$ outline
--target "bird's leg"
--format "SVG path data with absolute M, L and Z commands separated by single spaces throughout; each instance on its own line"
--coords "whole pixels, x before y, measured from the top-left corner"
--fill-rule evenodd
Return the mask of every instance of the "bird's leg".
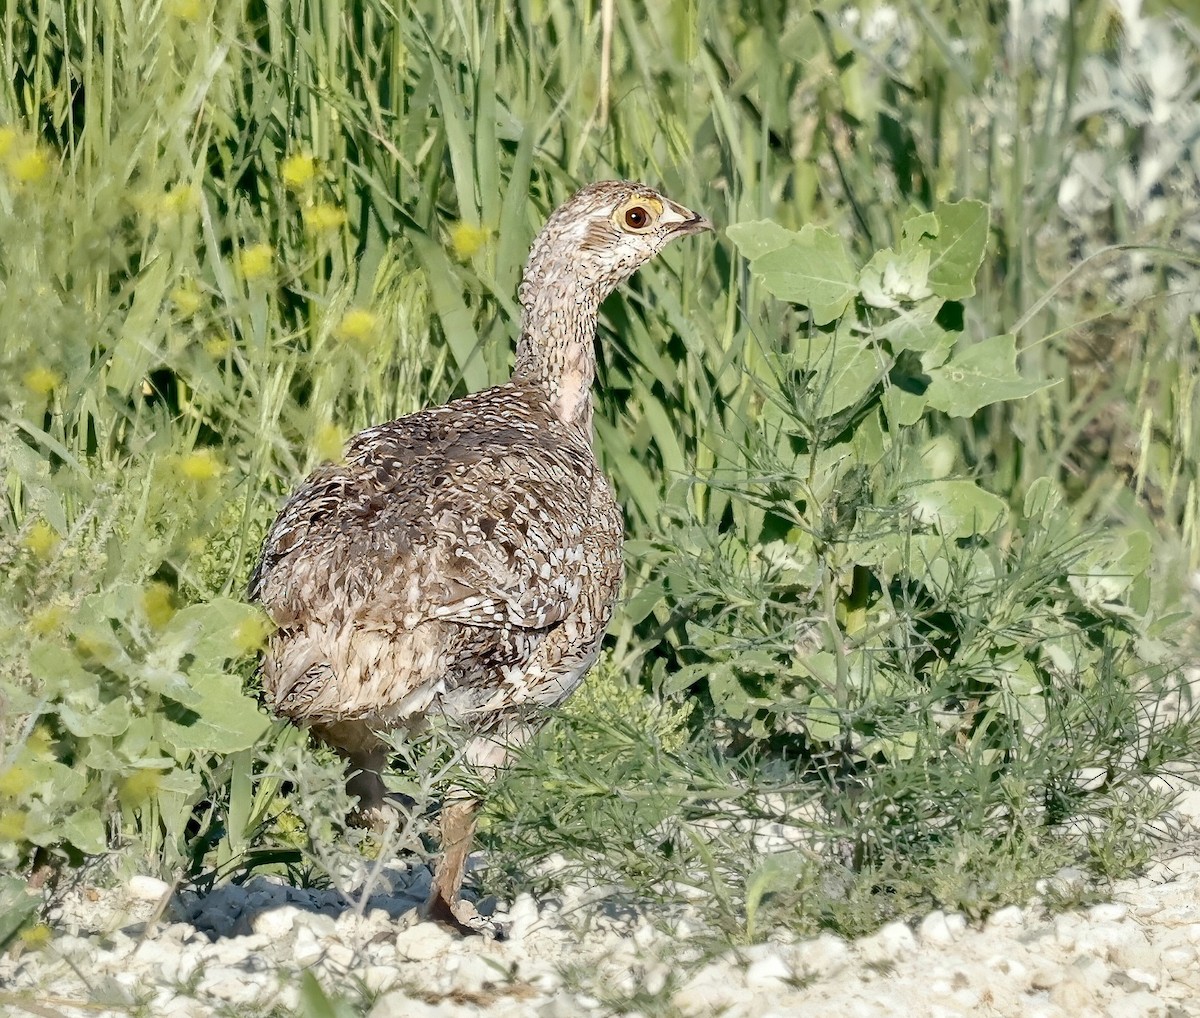
M 389 746 L 366 723 L 345 721 L 312 725 L 314 734 L 332 746 L 346 762 L 346 788 L 349 795 L 358 799 L 358 806 L 349 818 L 353 826 L 381 828 L 386 820 L 386 804 L 389 797 L 381 774 L 388 764 Z
M 462 920 L 459 913 L 464 907 L 459 898 L 467 859 L 471 849 L 480 801 L 460 787 L 454 787 L 446 797 L 440 815 L 441 854 L 436 862 L 430 895 L 424 909 L 425 916 L 450 926 L 462 933 L 475 933 L 479 931 Z

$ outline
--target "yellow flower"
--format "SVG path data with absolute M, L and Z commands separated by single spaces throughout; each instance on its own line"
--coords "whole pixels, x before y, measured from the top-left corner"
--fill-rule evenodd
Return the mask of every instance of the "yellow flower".
M 202 297 L 195 284 L 190 281 L 186 281 L 173 290 L 170 297 L 181 318 L 190 318 L 200 309 L 202 302 Z
M 36 367 L 25 373 L 22 379 L 23 385 L 33 394 L 42 397 L 49 395 L 62 381 L 61 377 L 45 365 Z
M 27 791 L 33 784 L 33 774 L 26 768 L 19 765 L 13 765 L 0 774 L 0 796 L 11 798 L 18 797 Z
M 208 449 L 198 449 L 181 457 L 178 464 L 180 474 L 186 479 L 193 482 L 202 483 L 215 479 L 221 472 L 221 465 L 212 451 Z
M 222 358 L 228 353 L 232 346 L 232 341 L 228 335 L 222 332 L 217 332 L 204 341 L 203 348 L 207 355 L 214 359 Z
M 39 610 L 30 617 L 29 624 L 30 631 L 36 635 L 46 636 L 58 631 L 66 620 L 67 614 L 66 609 L 61 605 L 51 604 Z
M 40 148 L 33 147 L 9 157 L 7 165 L 10 173 L 18 182 L 25 183 L 36 182 L 46 175 L 50 165 L 49 159 Z
M 118 796 L 122 804 L 128 807 L 135 807 L 140 805 L 156 793 L 161 784 L 161 772 L 150 768 L 141 768 L 122 780 L 118 789 Z
M 158 210 L 161 217 L 168 218 L 177 217 L 197 203 L 198 195 L 197 189 L 191 185 L 181 183 L 167 190 L 160 198 L 158 202 Z
M 51 941 L 52 935 L 50 927 L 44 923 L 37 923 L 20 931 L 19 938 L 26 948 L 35 949 L 41 948 Z
M 356 308 L 348 311 L 334 329 L 334 335 L 337 340 L 363 346 L 369 345 L 376 336 L 378 324 L 378 317 L 369 310 Z
M 239 254 L 239 264 L 244 277 L 248 280 L 257 280 L 267 277 L 273 271 L 274 253 L 270 245 L 263 243 L 243 247 Z
M 472 225 L 459 221 L 450 230 L 450 236 L 452 249 L 455 255 L 459 260 L 466 261 L 475 255 L 487 242 L 490 236 L 490 232 L 481 227 Z
M 204 11 L 204 4 L 199 0 L 172 0 L 168 5 L 168 12 L 181 20 L 192 22 L 198 21 Z
M 346 215 L 343 209 L 329 204 L 316 204 L 304 210 L 303 215 L 305 227 L 310 233 L 315 233 L 338 230 L 346 221 Z
M 162 629 L 170 620 L 175 613 L 171 589 L 167 584 L 159 582 L 152 582 L 142 592 L 142 607 L 147 619 L 153 628 Z
M 22 840 L 26 829 L 26 813 L 20 810 L 0 811 L 0 841 L 16 842 Z
M 322 461 L 335 462 L 340 461 L 346 437 L 343 430 L 333 423 L 325 423 L 318 428 L 314 443 L 317 454 Z
M 42 520 L 37 520 L 30 528 L 23 538 L 24 545 L 38 558 L 45 559 L 51 555 L 59 543 L 60 539 L 58 535 L 48 523 Z
M 313 181 L 316 171 L 316 162 L 312 156 L 301 153 L 296 153 L 284 160 L 281 170 L 284 183 L 290 190 L 300 191 Z
M 233 644 L 240 654 L 246 655 L 260 651 L 274 627 L 264 612 L 258 612 L 237 626 L 231 634 Z

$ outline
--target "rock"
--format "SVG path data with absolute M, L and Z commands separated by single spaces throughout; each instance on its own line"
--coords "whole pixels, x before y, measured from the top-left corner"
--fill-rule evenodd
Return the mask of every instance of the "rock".
M 507 940 L 513 943 L 518 943 L 525 939 L 539 918 L 539 910 L 537 904 L 529 894 L 523 893 L 516 898 L 508 912 L 507 920 L 506 935 Z
M 298 926 L 295 931 L 295 937 L 291 951 L 291 957 L 295 964 L 302 968 L 310 966 L 322 959 L 325 953 L 325 949 L 312 929 L 307 926 Z
M 1016 928 L 1023 926 L 1025 922 L 1025 914 L 1023 909 L 1015 905 L 999 909 L 988 918 L 985 927 L 990 930 Z
M 1118 997 L 1106 1006 L 1105 1018 L 1166 1018 L 1172 1011 L 1165 1002 L 1160 1000 L 1148 991 L 1138 991 L 1133 993 Z
M 883 968 L 890 967 L 903 958 L 914 953 L 917 948 L 916 939 L 911 929 L 902 922 L 893 922 L 883 927 L 874 934 L 858 942 L 857 946 L 859 955 L 868 966 Z
M 764 955 L 750 964 L 745 973 L 745 981 L 748 988 L 755 991 L 777 991 L 787 986 L 793 978 L 794 974 L 791 966 L 776 951 Z
M 252 932 L 265 937 L 272 942 L 279 942 L 286 939 L 290 941 L 294 926 L 301 910 L 294 905 L 287 904 L 265 910 L 254 915 L 249 924 Z
M 924 917 L 917 929 L 917 937 L 921 944 L 927 946 L 943 946 L 953 943 L 961 931 L 956 932 L 948 921 L 945 913 L 939 910 L 931 913 Z
M 1093 923 L 1114 923 L 1125 919 L 1128 914 L 1128 906 L 1118 902 L 1112 902 L 1094 905 L 1087 912 L 1089 921 Z
M 503 966 L 483 955 L 477 954 L 467 954 L 449 959 L 447 967 L 451 974 L 451 985 L 456 992 L 475 993 L 484 987 L 505 981 L 507 974 Z
M 830 979 L 842 972 L 850 962 L 850 949 L 846 941 L 832 933 L 823 933 L 817 938 L 795 945 L 792 949 L 792 961 L 795 977 L 800 980 Z
M 733 1007 L 740 1002 L 749 1003 L 749 994 L 741 987 L 741 981 L 727 965 L 717 964 L 708 966 L 688 980 L 671 998 L 671 1005 L 687 1016 L 701 1016 Z
M 447 951 L 453 942 L 453 935 L 441 925 L 433 922 L 421 922 L 410 927 L 399 933 L 395 940 L 396 954 L 401 961 L 427 961 Z
M 171 888 L 164 880 L 145 875 L 135 875 L 129 879 L 126 886 L 130 896 L 138 900 L 150 902 L 157 904 L 170 892 Z

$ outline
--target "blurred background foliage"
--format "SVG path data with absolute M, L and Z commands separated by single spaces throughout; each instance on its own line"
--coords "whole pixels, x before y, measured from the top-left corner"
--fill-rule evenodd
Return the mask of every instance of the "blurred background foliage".
M 599 341 L 598 446 L 627 515 L 629 587 L 604 669 L 497 790 L 487 820 L 495 888 L 534 881 L 532 860 L 550 851 L 660 899 L 683 883 L 711 895 L 720 929 L 743 938 L 769 920 L 855 931 L 932 902 L 977 913 L 1029 893 L 1037 876 L 1070 859 L 1108 876 L 1137 862 L 1167 799 L 1162 776 L 1195 756 L 1185 657 L 1200 553 L 1200 266 L 1200 71 L 1196 24 L 1169 4 L 1082 0 L 1020 3 L 460 3 L 302 0 L 131 5 L 13 1 L 2 16 L 0 104 L 0 563 L 0 853 L 14 874 L 95 858 L 180 879 L 239 875 L 268 860 L 327 859 L 328 824 L 306 833 L 283 790 L 333 784 L 337 767 L 255 706 L 254 658 L 263 624 L 239 599 L 258 546 L 283 493 L 359 428 L 506 378 L 517 321 L 514 293 L 530 240 L 547 213 L 579 184 L 612 175 L 647 180 L 734 230 L 716 240 L 676 245 L 605 305 Z M 940 281 L 926 263 L 957 209 L 977 210 L 978 256 Z M 840 296 L 789 285 L 793 255 L 837 266 Z M 21 878 L 3 885 L 14 931 L 32 907 Z M 783 831 L 783 854 L 760 867 L 763 831 Z

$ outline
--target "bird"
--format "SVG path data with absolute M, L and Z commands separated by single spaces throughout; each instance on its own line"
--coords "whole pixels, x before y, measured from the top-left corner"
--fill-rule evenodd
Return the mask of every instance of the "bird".
M 268 531 L 247 594 L 262 604 L 274 626 L 260 664 L 261 683 L 273 712 L 304 725 L 345 759 L 348 794 L 358 799 L 357 822 L 381 827 L 387 812 L 388 732 L 417 732 L 438 716 L 462 733 L 462 759 L 487 784 L 581 682 L 596 660 L 622 584 L 623 514 L 594 455 L 591 387 L 597 370 L 594 345 L 601 301 L 673 240 L 713 229 L 709 220 L 642 183 L 611 179 L 585 185 L 552 213 L 532 244 L 517 293 L 522 316 L 510 380 L 362 431 L 350 438 L 340 461 L 320 464 L 288 498 Z M 458 783 L 443 794 L 439 817 L 439 850 L 423 915 L 462 932 L 477 932 L 480 919 L 460 893 L 481 796 Z

